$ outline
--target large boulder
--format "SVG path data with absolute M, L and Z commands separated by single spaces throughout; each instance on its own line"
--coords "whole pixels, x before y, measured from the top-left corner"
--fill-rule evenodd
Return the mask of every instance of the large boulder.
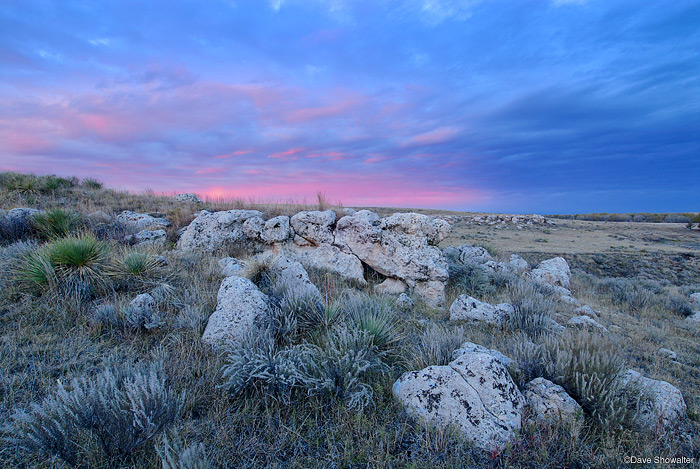
M 568 289 L 570 285 L 570 281 L 571 273 L 570 268 L 566 260 L 561 257 L 555 257 L 541 262 L 536 268 L 531 271 L 531 277 L 535 282 L 547 284 L 554 286 L 562 287 Z
M 218 265 L 221 270 L 222 275 L 226 277 L 233 276 L 241 276 L 244 270 L 244 267 L 241 261 L 235 258 L 231 257 L 225 257 L 218 260 Z
M 604 333 L 608 333 L 607 328 L 592 318 L 588 316 L 581 315 L 579 316 L 575 316 L 568 320 L 567 325 L 569 327 L 581 329 L 589 329 Z
M 689 295 L 691 307 L 694 310 L 700 310 L 700 292 L 696 293 L 693 293 Z
M 516 254 L 511 254 L 508 264 L 507 264 L 513 272 L 518 273 L 522 273 L 527 271 L 530 267 L 527 261 L 520 256 Z
M 429 281 L 425 281 L 417 282 L 414 287 L 413 293 L 423 300 L 424 303 L 433 308 L 441 308 L 445 306 L 446 299 L 445 292 L 445 282 L 438 280 L 433 280 Z
M 232 276 L 224 279 L 218 292 L 217 299 L 217 307 L 214 313 L 210 316 L 202 338 L 203 342 L 213 345 L 219 345 L 240 340 L 248 333 L 256 328 L 265 315 L 269 313 L 266 296 L 248 279 L 236 276 Z
M 500 450 L 515 437 L 515 433 L 520 430 L 524 403 L 524 399 L 505 367 L 489 353 L 474 351 L 460 356 L 445 366 L 431 366 L 419 371 L 411 371 L 404 374 L 393 384 L 393 393 L 412 415 L 440 428 L 453 425 L 479 448 L 486 451 Z
M 336 213 L 332 210 L 325 211 L 303 211 L 296 214 L 291 218 L 291 224 L 296 235 L 314 245 L 327 244 L 331 244 L 335 241 L 332 229 L 336 221 Z
M 262 241 L 262 232 L 265 226 L 265 222 L 262 216 L 255 216 L 247 219 L 243 222 L 242 226 L 242 230 L 245 236 L 251 240 L 258 241 Z
M 169 226 L 170 222 L 164 218 L 152 216 L 148 214 L 135 212 L 126 210 L 121 212 L 117 217 L 117 221 L 124 225 L 127 228 L 134 231 L 151 230 L 156 230 L 165 228 Z
M 641 391 L 641 399 L 639 399 L 636 412 L 633 418 L 633 424 L 640 429 L 656 431 L 661 431 L 677 423 L 687 417 L 687 407 L 681 392 L 676 387 L 665 381 L 651 379 L 643 376 L 639 373 L 630 369 L 621 376 L 622 389 L 634 396 Z
M 480 246 L 462 245 L 457 248 L 459 252 L 458 260 L 464 264 L 482 264 L 488 261 L 492 261 L 493 258 L 488 251 L 484 248 Z
M 471 342 L 466 342 L 453 352 L 452 357 L 454 359 L 466 354 L 477 353 L 487 353 L 493 357 L 507 368 L 511 368 L 515 366 L 515 361 L 506 356 L 498 350 L 493 349 L 489 349 L 481 345 L 475 344 Z
M 13 224 L 21 224 L 27 226 L 31 226 L 34 216 L 41 212 L 37 209 L 27 208 L 14 208 L 8 211 L 6 216 L 8 221 Z
M 196 251 L 211 252 L 229 245 L 246 241 L 247 237 L 243 230 L 243 223 L 250 218 L 263 216 L 261 212 L 254 210 L 233 210 L 217 212 L 210 212 L 202 210 L 199 214 L 182 233 L 177 245 L 178 249 L 185 251 Z
M 318 247 L 306 246 L 298 246 L 295 242 L 286 253 L 300 262 L 307 268 L 314 268 L 331 271 L 336 273 L 345 279 L 356 282 L 361 285 L 366 285 L 362 263 L 356 256 L 341 251 L 338 247 L 324 243 L 318 245 Z
M 506 317 L 514 313 L 514 309 L 512 305 L 505 303 L 494 305 L 480 301 L 472 297 L 463 294 L 457 297 L 450 308 L 450 320 L 469 320 L 480 321 L 496 325 L 500 325 Z
M 260 235 L 263 242 L 270 244 L 279 243 L 285 241 L 293 236 L 293 232 L 290 227 L 290 220 L 288 216 L 279 216 L 270 219 L 265 222 L 262 228 Z
M 539 377 L 532 380 L 526 385 L 523 393 L 526 401 L 531 410 L 531 414 L 534 420 L 538 420 L 551 425 L 555 425 L 559 423 L 570 424 L 582 420 L 583 412 L 581 407 L 562 387 L 543 378 Z
M 387 278 L 382 282 L 374 286 L 374 291 L 377 293 L 387 295 L 398 295 L 407 291 L 407 287 L 406 283 L 399 279 Z
M 335 244 L 344 251 L 355 255 L 362 261 L 383 275 L 404 280 L 411 288 L 420 282 L 446 281 L 448 277 L 447 263 L 441 251 L 433 245 L 445 238 L 449 232 L 449 224 L 442 220 L 415 213 L 393 215 L 383 219 L 373 212 L 362 209 L 353 215 L 345 216 L 338 220 L 335 231 Z

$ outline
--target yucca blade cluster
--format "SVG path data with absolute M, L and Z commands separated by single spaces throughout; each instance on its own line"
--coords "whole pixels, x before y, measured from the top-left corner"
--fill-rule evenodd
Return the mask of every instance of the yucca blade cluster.
M 44 238 L 53 239 L 69 235 L 77 229 L 81 221 L 81 215 L 75 212 L 69 211 L 58 208 L 35 214 L 33 218 L 33 225 Z

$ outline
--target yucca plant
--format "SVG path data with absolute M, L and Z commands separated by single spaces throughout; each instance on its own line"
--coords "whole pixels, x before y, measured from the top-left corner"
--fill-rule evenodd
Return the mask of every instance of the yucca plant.
M 58 208 L 43 212 L 37 213 L 33 218 L 33 225 L 44 238 L 57 238 L 69 235 L 76 230 L 80 223 L 82 216 L 78 213 Z
M 19 282 L 30 287 L 37 287 L 42 290 L 46 290 L 57 287 L 80 298 L 91 295 L 94 290 L 106 287 L 108 283 L 107 270 L 109 255 L 109 250 L 106 244 L 98 240 L 92 234 L 78 234 L 52 241 L 23 257 L 14 270 L 15 276 Z
M 81 181 L 81 186 L 87 189 L 93 190 L 97 190 L 102 189 L 103 185 L 104 184 L 100 181 L 96 179 L 92 178 L 86 178 Z
M 124 250 L 115 255 L 109 270 L 109 274 L 119 280 L 129 283 L 146 281 L 154 277 L 160 269 L 161 264 L 157 257 L 151 253 L 147 252 L 132 250 Z
M 373 345 L 382 351 L 390 350 L 398 344 L 402 337 L 400 329 L 400 325 L 392 308 L 390 303 L 384 299 L 369 297 L 348 297 L 345 301 L 344 307 L 347 317 L 352 325 L 359 330 L 364 331 L 372 338 Z

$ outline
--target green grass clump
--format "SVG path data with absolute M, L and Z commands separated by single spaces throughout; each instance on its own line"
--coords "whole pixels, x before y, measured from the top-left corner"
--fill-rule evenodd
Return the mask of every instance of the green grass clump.
M 37 213 L 33 218 L 33 225 L 42 236 L 49 239 L 58 238 L 69 235 L 77 229 L 81 221 L 81 215 L 75 212 L 57 208 L 43 212 Z
M 22 257 L 15 269 L 15 274 L 18 281 L 31 289 L 47 290 L 52 287 L 57 286 L 70 294 L 75 294 L 80 297 L 90 296 L 94 290 L 104 288 L 108 284 L 107 269 L 109 258 L 109 250 L 106 244 L 98 240 L 92 234 L 78 234 L 52 241 Z
M 349 296 L 344 304 L 345 314 L 353 326 L 359 330 L 364 331 L 371 337 L 373 345 L 380 350 L 388 350 L 394 347 L 400 342 L 403 337 L 397 315 L 390 302 L 384 299 L 375 297 Z
M 103 183 L 100 181 L 96 179 L 92 178 L 86 178 L 81 181 L 81 186 L 87 189 L 94 190 L 99 190 L 103 188 Z

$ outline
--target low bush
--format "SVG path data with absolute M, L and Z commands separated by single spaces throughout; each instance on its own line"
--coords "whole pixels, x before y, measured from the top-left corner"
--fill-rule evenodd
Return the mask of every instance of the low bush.
M 113 256 L 107 273 L 113 278 L 117 288 L 132 289 L 152 285 L 159 276 L 162 266 L 161 262 L 156 255 L 148 252 L 126 249 L 117 253 Z
M 200 443 L 194 443 L 186 446 L 181 437 L 176 433 L 168 439 L 167 433 L 163 435 L 161 443 L 155 447 L 163 469 L 208 469 L 212 467 L 207 457 L 204 444 Z
M 403 336 L 397 314 L 390 302 L 383 298 L 357 295 L 347 296 L 343 303 L 344 313 L 354 328 L 366 332 L 372 340 L 372 345 L 383 351 L 391 350 L 400 342 Z
M 688 299 L 684 297 L 675 295 L 671 295 L 667 300 L 667 306 L 670 311 L 685 317 L 692 315 L 694 311 Z
M 103 188 L 103 183 L 100 181 L 96 179 L 90 178 L 86 178 L 81 181 L 81 186 L 87 189 L 94 190 L 99 190 Z
M 452 359 L 453 352 L 461 346 L 466 341 L 465 332 L 462 327 L 456 327 L 442 324 L 432 323 L 409 345 L 409 354 L 408 367 L 411 369 L 421 369 L 433 365 L 447 365 Z
M 512 331 L 521 331 L 532 337 L 536 337 L 548 332 L 553 321 L 552 315 L 556 310 L 556 305 L 552 297 L 546 296 L 540 292 L 532 282 L 520 281 L 509 286 L 507 292 L 510 304 L 514 307 L 514 313 L 506 317 L 503 324 L 506 329 Z
M 40 404 L 33 404 L 29 410 L 16 412 L 12 417 L 13 423 L 9 430 L 11 441 L 28 450 L 51 456 L 57 456 L 72 465 L 78 465 L 84 457 L 90 458 L 94 450 L 98 450 L 104 458 L 101 463 L 127 461 L 136 450 L 143 446 L 173 423 L 180 413 L 183 397 L 175 393 L 168 385 L 160 363 L 153 363 L 146 366 L 106 369 L 93 378 L 74 378 L 68 387 L 59 382 L 57 390 Z

